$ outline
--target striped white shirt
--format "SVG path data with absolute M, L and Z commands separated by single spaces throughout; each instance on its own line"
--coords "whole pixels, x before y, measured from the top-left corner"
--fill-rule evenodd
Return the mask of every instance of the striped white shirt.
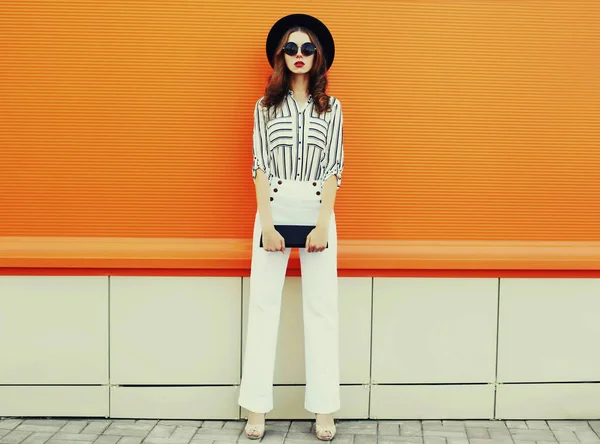
M 267 117 L 267 111 L 260 103 L 262 98 L 256 102 L 254 118 L 253 145 L 254 160 L 251 174 L 255 179 L 257 170 L 262 169 L 268 178 L 277 177 L 282 179 L 303 181 L 318 180 L 326 181 L 333 175 L 337 175 L 337 187 L 341 186 L 341 176 L 344 164 L 343 137 L 343 119 L 341 102 L 330 95 L 331 111 L 318 115 L 311 95 L 304 109 L 300 109 L 290 90 L 279 108 L 270 110 Z

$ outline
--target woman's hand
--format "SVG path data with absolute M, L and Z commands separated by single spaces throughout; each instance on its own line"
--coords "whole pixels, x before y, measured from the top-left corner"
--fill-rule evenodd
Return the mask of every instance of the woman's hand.
M 306 250 L 309 252 L 321 252 L 325 250 L 328 239 L 328 235 L 327 230 L 324 226 L 317 225 L 309 234 L 307 237 L 306 246 Z
M 264 229 L 262 234 L 263 238 L 263 249 L 269 252 L 273 252 L 280 251 L 283 253 L 285 252 L 285 243 L 284 239 L 278 231 L 273 227 Z

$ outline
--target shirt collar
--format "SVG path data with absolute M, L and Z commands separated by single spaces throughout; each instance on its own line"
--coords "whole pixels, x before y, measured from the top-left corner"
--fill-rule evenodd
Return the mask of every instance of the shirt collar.
M 291 89 L 289 90 L 288 91 L 288 96 L 294 97 L 293 91 Z M 312 95 L 309 94 L 308 99 L 308 103 L 312 103 L 313 97 L 312 99 Z

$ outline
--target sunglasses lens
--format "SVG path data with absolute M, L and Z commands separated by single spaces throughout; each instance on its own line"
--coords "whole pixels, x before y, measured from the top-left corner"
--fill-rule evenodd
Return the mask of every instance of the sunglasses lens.
M 307 42 L 302 45 L 302 54 L 306 56 L 309 56 L 315 53 L 316 49 L 316 48 L 313 43 Z
M 303 56 L 310 56 L 315 53 L 316 49 L 315 45 L 311 42 L 307 42 L 302 45 L 301 49 Z M 296 43 L 292 42 L 287 42 L 283 49 L 285 53 L 291 56 L 297 55 L 298 47 Z
M 284 52 L 289 55 L 292 56 L 296 55 L 298 50 L 298 46 L 294 43 L 292 42 L 288 42 L 284 47 Z

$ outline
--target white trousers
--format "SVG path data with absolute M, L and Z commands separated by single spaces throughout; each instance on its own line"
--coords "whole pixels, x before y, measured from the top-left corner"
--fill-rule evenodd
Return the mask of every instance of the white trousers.
M 337 272 L 337 234 L 334 213 L 329 223 L 328 246 L 323 252 L 309 252 L 300 248 L 306 375 L 305 409 L 314 413 L 332 413 L 340 409 L 339 369 L 338 277 Z M 250 284 L 250 293 L 247 335 L 239 400 L 239 405 L 252 412 L 266 413 L 273 409 L 273 383 L 282 294 L 290 251 L 288 247 L 285 252 L 268 252 L 258 245 L 262 230 L 259 214 L 257 213 L 254 226 Z M 322 187 L 322 182 L 291 181 L 274 178 L 271 182 L 271 206 L 274 224 L 305 225 L 315 225 L 319 216 Z

